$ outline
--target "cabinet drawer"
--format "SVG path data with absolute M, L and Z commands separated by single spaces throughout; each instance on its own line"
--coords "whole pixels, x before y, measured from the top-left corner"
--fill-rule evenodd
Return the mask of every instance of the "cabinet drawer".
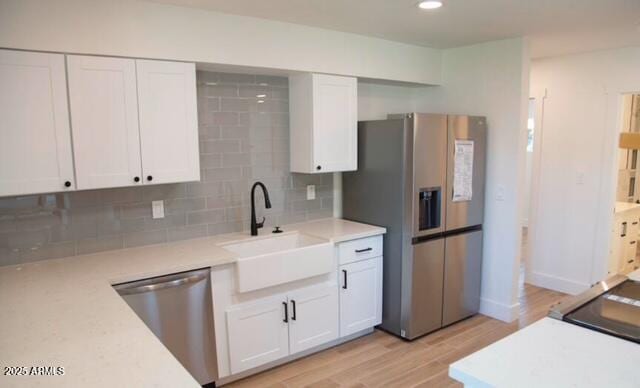
M 382 256 L 382 247 L 383 241 L 382 236 L 374 236 L 345 242 L 338 244 L 339 264 L 344 264 L 358 261 L 360 260 Z

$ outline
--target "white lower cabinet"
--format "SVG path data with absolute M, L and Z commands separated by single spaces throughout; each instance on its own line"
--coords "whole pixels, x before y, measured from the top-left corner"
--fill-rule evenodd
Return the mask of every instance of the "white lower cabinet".
M 640 239 L 640 207 L 617 212 L 614 215 L 614 227 L 612 231 L 610 254 L 608 266 L 608 272 L 610 275 L 615 274 L 626 274 L 636 269 L 637 246 Z
M 381 305 L 382 299 L 382 257 L 376 257 L 340 266 L 339 274 L 341 278 L 340 297 L 340 336 L 346 336 L 377 325 L 381 323 L 382 311 Z
M 333 285 L 309 288 L 300 290 L 289 294 L 290 315 L 289 334 L 289 345 L 291 354 L 306 350 L 338 338 L 339 334 L 338 303 L 338 292 L 334 284 Z
M 227 311 L 227 319 L 230 365 L 232 373 L 237 373 L 289 355 L 288 324 L 285 315 L 287 300 L 285 295 L 279 295 L 243 305 L 235 306 Z
M 233 264 L 211 268 L 214 319 L 219 377 L 223 380 L 223 384 L 248 375 L 254 371 L 303 356 L 315 350 L 349 340 L 359 334 L 367 334 L 368 330 L 381 323 L 382 308 L 382 236 L 373 236 L 339 243 L 332 251 L 333 269 L 328 273 L 299 280 L 244 292 L 238 292 L 237 266 Z
M 336 285 L 332 284 L 315 286 L 291 292 L 285 295 L 278 295 L 235 306 L 227 310 L 227 320 L 230 367 L 232 375 L 319 345 L 338 338 L 338 299 Z

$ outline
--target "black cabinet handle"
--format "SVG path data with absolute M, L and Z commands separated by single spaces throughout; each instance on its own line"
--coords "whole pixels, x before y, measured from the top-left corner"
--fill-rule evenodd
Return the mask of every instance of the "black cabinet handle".
M 282 302 L 282 303 L 284 307 L 284 317 L 283 322 L 288 323 L 288 306 L 287 302 Z
M 152 181 L 153 179 L 154 178 L 150 175 L 147 176 L 147 181 Z
M 356 249 L 355 252 L 358 253 L 362 253 L 370 251 L 372 251 L 372 248 L 370 247 L 363 249 Z
M 349 288 L 348 287 L 347 280 L 347 270 L 342 269 L 343 275 L 343 284 L 342 288 L 345 289 Z
M 621 233 L 620 237 L 625 237 L 627 232 L 627 222 L 624 222 L 621 224 L 623 229 Z
M 316 170 L 319 170 L 317 171 L 321 170 L 321 166 L 319 164 L 316 168 Z
M 71 182 L 69 181 L 65 181 L 64 186 L 68 188 L 69 187 L 71 187 Z
M 134 182 L 136 182 L 136 183 L 140 181 L 140 177 L 136 176 L 135 178 L 134 176 Z
M 291 319 L 295 321 L 296 319 L 296 304 L 295 300 L 291 300 L 292 306 L 292 315 Z
M 634 262 L 636 260 L 631 259 L 630 261 L 629 259 L 627 263 L 630 264 Z

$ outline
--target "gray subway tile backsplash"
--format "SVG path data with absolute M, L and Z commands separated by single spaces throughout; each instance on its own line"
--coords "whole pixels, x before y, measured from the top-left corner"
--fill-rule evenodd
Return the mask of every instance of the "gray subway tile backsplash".
M 197 71 L 198 99 L 201 181 L 187 183 L 0 198 L 0 266 L 54 258 L 92 253 L 247 230 L 250 213 L 250 187 L 257 180 L 264 182 L 270 193 L 272 209 L 265 210 L 262 195 L 259 191 L 256 199 L 258 216 L 267 216 L 266 227 L 332 216 L 333 186 L 332 174 L 310 175 L 289 173 L 288 81 L 286 77 L 208 72 Z M 165 219 L 151 218 L 151 203 L 155 200 L 165 200 Z M 316 200 L 306 201 L 306 184 L 316 184 Z

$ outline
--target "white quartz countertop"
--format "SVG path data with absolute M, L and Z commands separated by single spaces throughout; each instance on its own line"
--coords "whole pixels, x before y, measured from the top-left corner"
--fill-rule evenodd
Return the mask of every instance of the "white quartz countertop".
M 545 318 L 517 332 L 452 364 L 449 370 L 449 375 L 469 387 L 578 387 L 582 388 L 591 387 L 640 387 L 640 381 L 637 376 L 640 363 L 640 345 L 565 322 L 549 318 Z M 640 280 L 640 270 L 626 275 L 635 280 Z
M 206 238 L 50 260 L 21 265 L 0 267 L 0 360 L 3 367 L 22 367 L 43 366 L 64 367 L 65 374 L 61 376 L 0 376 L 0 386 L 95 387 L 199 387 L 197 383 L 112 288 L 112 284 L 200 268 L 235 263 L 236 256 L 216 245 L 224 242 L 252 238 L 246 233 L 235 233 Z M 386 233 L 384 228 L 332 218 L 283 226 L 284 231 L 297 231 L 329 240 L 334 243 Z M 262 229 L 260 235 L 270 234 L 270 230 Z
M 615 211 L 616 213 L 625 212 L 631 210 L 636 210 L 640 209 L 640 204 L 635 203 L 631 202 L 621 202 L 619 201 L 615 203 Z

